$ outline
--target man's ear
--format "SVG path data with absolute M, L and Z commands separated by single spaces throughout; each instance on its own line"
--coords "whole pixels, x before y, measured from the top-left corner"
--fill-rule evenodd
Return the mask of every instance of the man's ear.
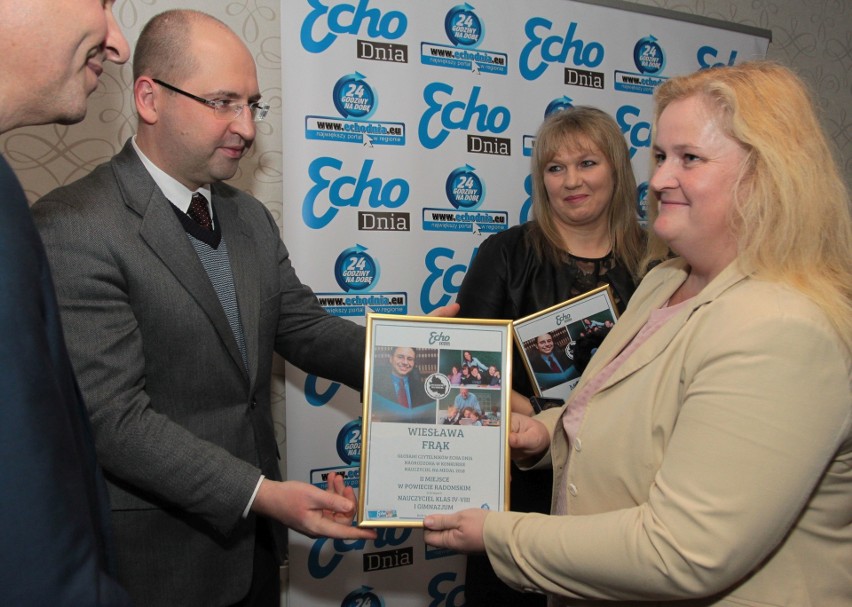
M 158 120 L 159 103 L 165 93 L 158 88 L 151 78 L 146 76 L 141 76 L 135 81 L 133 91 L 136 108 L 140 120 L 148 124 L 155 124 Z

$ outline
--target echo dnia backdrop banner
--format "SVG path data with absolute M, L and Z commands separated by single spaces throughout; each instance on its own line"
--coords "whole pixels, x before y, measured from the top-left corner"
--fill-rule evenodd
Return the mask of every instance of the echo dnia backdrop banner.
M 645 219 L 652 115 L 652 93 L 656 85 L 674 75 L 765 56 L 769 32 L 611 1 L 591 3 L 565 0 L 481 0 L 475 4 L 418 0 L 282 0 L 284 237 L 302 280 L 311 286 L 327 311 L 363 324 L 366 312 L 420 315 L 452 301 L 479 244 L 490 235 L 527 220 L 530 210 L 529 159 L 537 128 L 546 115 L 574 105 L 594 105 L 615 117 L 629 146 L 637 178 L 636 212 Z M 380 528 L 376 541 L 337 541 L 290 534 L 288 606 L 458 607 L 464 604 L 464 557 L 425 547 L 419 528 Z M 324 487 L 328 471 L 339 471 L 357 491 L 362 426 L 360 393 L 288 366 L 286 370 L 287 477 Z

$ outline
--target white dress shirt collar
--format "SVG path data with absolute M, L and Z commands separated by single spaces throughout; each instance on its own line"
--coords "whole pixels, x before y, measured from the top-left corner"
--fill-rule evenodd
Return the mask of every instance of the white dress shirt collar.
M 191 200 L 192 194 L 195 193 L 155 165 L 141 150 L 136 143 L 136 137 L 134 136 L 131 141 L 133 147 L 146 169 L 149 173 L 166 198 L 174 205 L 183 212 L 187 213 Z M 212 215 L 212 208 L 210 208 L 210 202 L 212 199 L 212 194 L 209 187 L 202 187 L 195 191 L 204 195 L 208 202 L 208 208 Z

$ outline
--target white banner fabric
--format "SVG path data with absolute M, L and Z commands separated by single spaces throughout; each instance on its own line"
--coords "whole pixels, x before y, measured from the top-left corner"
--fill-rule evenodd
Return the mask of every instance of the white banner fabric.
M 652 120 L 652 91 L 657 84 L 674 75 L 765 56 L 769 38 L 759 32 L 680 20 L 674 12 L 667 16 L 567 0 L 487 0 L 477 3 L 374 0 L 282 0 L 284 238 L 302 280 L 312 287 L 327 311 L 363 324 L 365 311 L 420 315 L 452 301 L 480 242 L 487 236 L 527 220 L 530 206 L 529 156 L 536 130 L 546 114 L 574 105 L 594 105 L 609 112 L 617 121 L 630 148 L 638 183 L 637 214 L 644 220 Z M 381 529 L 377 541 L 313 540 L 291 532 L 288 607 L 380 607 L 459 607 L 464 604 L 464 557 L 425 547 L 420 529 Z M 360 451 L 361 408 L 358 392 L 287 366 L 287 477 L 323 486 L 328 471 L 341 471 L 357 492 Z

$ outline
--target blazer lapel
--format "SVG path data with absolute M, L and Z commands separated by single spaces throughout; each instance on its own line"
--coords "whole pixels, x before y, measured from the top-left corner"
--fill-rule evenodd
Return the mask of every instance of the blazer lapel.
M 649 275 L 651 282 L 642 285 L 642 295 L 636 302 L 635 309 L 642 312 L 635 315 L 626 313 L 616 324 L 611 335 L 607 335 L 607 341 L 612 340 L 603 357 L 598 357 L 598 352 L 583 375 L 591 378 L 610 362 L 624 349 L 647 322 L 652 311 L 661 308 L 687 277 L 687 269 L 683 261 L 678 259 L 673 261 L 655 274 Z M 746 277 L 734 261 L 696 296 L 634 351 L 599 389 L 603 390 L 621 381 L 653 361 L 666 349 L 695 312 L 718 297 L 721 293 Z
M 213 190 L 213 198 L 224 239 L 227 244 L 234 283 L 244 335 L 249 372 L 249 379 L 252 390 L 255 382 L 258 365 L 260 299 L 260 280 L 257 268 L 257 259 L 256 246 L 251 236 L 251 231 L 240 215 L 239 203 L 231 197 L 222 195 L 214 183 Z
M 115 171 L 125 204 L 142 217 L 139 232 L 141 237 L 161 261 L 194 299 L 212 324 L 229 353 L 248 380 L 240 352 L 224 311 L 213 286 L 187 235 L 176 216 L 171 204 L 158 188 L 128 141 L 121 153 L 116 158 Z

